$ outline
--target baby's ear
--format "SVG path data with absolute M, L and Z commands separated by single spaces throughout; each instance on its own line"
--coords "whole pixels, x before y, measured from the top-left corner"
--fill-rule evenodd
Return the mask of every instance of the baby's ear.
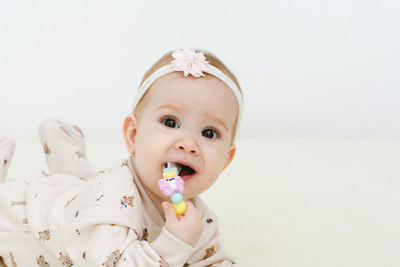
M 236 150 L 236 146 L 233 144 L 231 144 L 227 154 L 226 160 L 223 168 L 224 169 L 231 163 L 234 157 Z
M 137 131 L 137 119 L 135 115 L 133 114 L 129 114 L 125 119 L 123 125 L 123 134 L 125 142 L 128 152 L 132 155 L 134 155 L 135 149 L 135 138 Z

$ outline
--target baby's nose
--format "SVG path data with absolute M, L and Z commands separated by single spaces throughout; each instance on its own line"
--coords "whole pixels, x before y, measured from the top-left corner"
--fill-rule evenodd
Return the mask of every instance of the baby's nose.
M 198 155 L 199 151 L 199 149 L 197 145 L 194 140 L 188 139 L 177 141 L 175 146 L 177 150 L 181 151 L 195 155 Z

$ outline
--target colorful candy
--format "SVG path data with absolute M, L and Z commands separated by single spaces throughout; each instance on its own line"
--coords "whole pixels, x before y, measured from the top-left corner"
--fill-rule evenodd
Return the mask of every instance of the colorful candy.
M 171 167 L 171 164 L 169 163 L 167 168 L 163 169 L 163 179 L 159 179 L 159 186 L 164 195 L 169 196 L 174 208 L 177 215 L 183 215 L 186 210 L 186 204 L 183 200 L 183 195 L 182 195 L 184 188 L 184 182 L 180 176 L 178 176 L 178 167 Z

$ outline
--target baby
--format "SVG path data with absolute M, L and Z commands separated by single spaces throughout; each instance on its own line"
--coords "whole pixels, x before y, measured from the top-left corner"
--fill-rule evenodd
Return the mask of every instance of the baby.
M 41 124 L 40 137 L 49 167 L 50 174 L 45 173 L 28 181 L 13 180 L 0 184 L 0 254 L 9 266 L 114 266 L 238 266 L 232 258 L 227 255 L 223 248 L 215 214 L 207 208 L 198 195 L 209 188 L 216 180 L 220 174 L 231 162 L 235 153 L 234 139 L 239 125 L 243 102 L 239 84 L 234 75 L 212 54 L 191 49 L 171 51 L 157 61 L 145 74 L 133 104 L 133 113 L 127 116 L 123 124 L 123 135 L 130 158 L 108 171 L 95 172 L 86 158 L 82 131 L 77 127 L 61 121 L 49 120 Z M 160 189 L 158 183 L 168 163 L 180 167 L 179 175 L 184 181 L 183 198 L 187 207 L 183 215 L 177 215 L 169 199 Z M 12 152 L 2 149 L 3 157 L 9 166 Z M 6 171 L 4 163 L 2 172 L 4 178 Z

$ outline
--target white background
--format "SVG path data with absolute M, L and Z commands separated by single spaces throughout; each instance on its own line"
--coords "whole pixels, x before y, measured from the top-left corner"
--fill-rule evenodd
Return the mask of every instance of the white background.
M 129 113 L 134 94 L 144 72 L 162 55 L 168 50 L 185 47 L 207 48 L 221 58 L 239 78 L 245 94 L 245 110 L 239 138 L 260 137 L 334 137 L 350 139 L 380 138 L 400 140 L 400 33 L 400 6 L 398 1 L 382 0 L 331 0 L 218 1 L 98 1 L 16 1 L 0 0 L 0 131 L 14 136 L 17 141 L 37 141 L 37 126 L 41 119 L 49 117 L 60 117 L 79 125 L 85 130 L 88 142 L 122 142 L 121 125 L 125 115 Z

